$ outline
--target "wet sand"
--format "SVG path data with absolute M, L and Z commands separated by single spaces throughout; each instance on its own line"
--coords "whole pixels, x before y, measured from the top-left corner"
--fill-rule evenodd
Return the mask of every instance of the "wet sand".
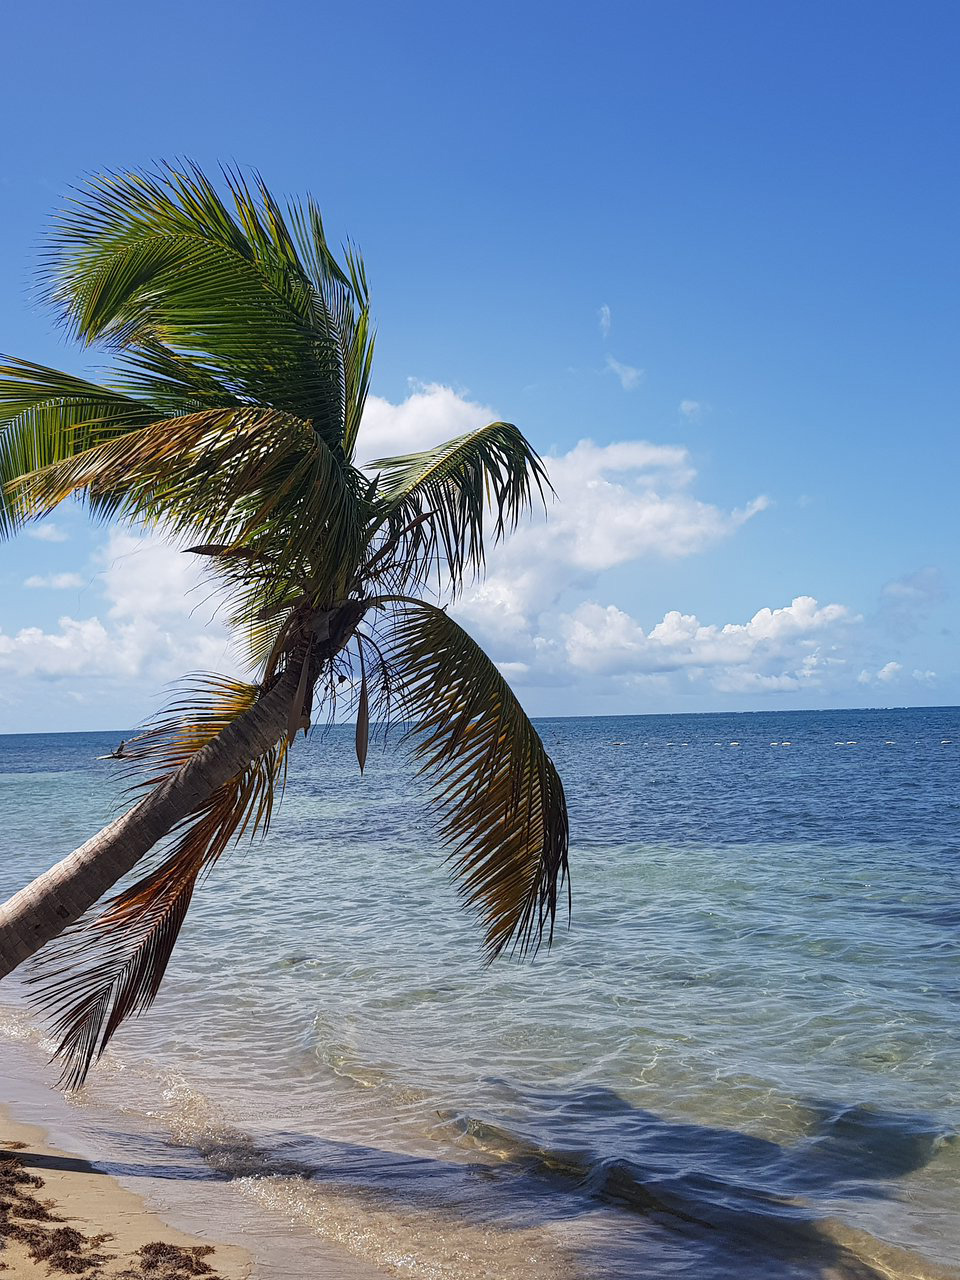
M 86 1161 L 50 1146 L 42 1129 L 16 1121 L 4 1110 L 0 1110 L 0 1271 L 19 1280 L 43 1280 L 62 1275 L 79 1275 L 97 1280 L 248 1280 L 252 1273 L 250 1254 L 235 1246 L 209 1242 L 171 1227 L 136 1195 Z
M 43 1186 L 8 1179 L 8 1189 L 0 1185 L 0 1202 L 14 1193 L 52 1202 L 51 1212 L 65 1221 L 45 1224 L 53 1229 L 76 1229 L 90 1241 L 108 1232 L 114 1237 L 99 1249 L 83 1247 L 81 1258 L 97 1251 L 111 1256 L 89 1268 L 67 1272 L 94 1280 L 308 1280 L 383 1280 L 387 1273 L 292 1221 L 288 1213 L 270 1211 L 236 1189 L 233 1179 L 210 1169 L 199 1152 L 170 1141 L 161 1130 L 143 1129 L 143 1115 L 131 1116 L 102 1101 L 96 1086 L 68 1098 L 55 1086 L 56 1072 L 49 1062 L 49 1048 L 23 1012 L 2 1005 L 8 1034 L 0 1034 L 0 1170 L 18 1160 L 26 1176 L 41 1178 Z M 65 1272 L 50 1269 L 47 1260 L 31 1258 L 27 1240 L 7 1233 L 7 1249 L 0 1248 L 0 1280 L 54 1280 Z M 212 1246 L 215 1252 L 195 1256 L 175 1270 L 172 1256 L 153 1249 L 145 1257 L 137 1251 L 156 1242 L 187 1250 Z M 15 1224 L 30 1227 L 32 1221 L 11 1216 Z

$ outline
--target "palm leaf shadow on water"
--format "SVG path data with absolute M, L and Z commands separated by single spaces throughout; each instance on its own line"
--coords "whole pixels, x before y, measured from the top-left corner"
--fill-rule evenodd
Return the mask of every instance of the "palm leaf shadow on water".
M 548 1175 L 566 1184 L 574 1201 L 611 1205 L 686 1241 L 704 1276 L 779 1275 L 843 1277 L 848 1280 L 890 1280 L 891 1275 L 951 1275 L 861 1231 L 842 1226 L 830 1212 L 841 1202 L 895 1199 L 897 1180 L 926 1166 L 956 1135 L 926 1116 L 823 1103 L 806 1103 L 807 1133 L 788 1146 L 728 1128 L 676 1121 L 636 1107 L 611 1089 L 593 1086 L 560 1094 L 527 1091 L 519 1096 L 527 1108 L 536 1108 L 538 1133 L 525 1136 L 479 1120 L 460 1119 L 461 1129 L 488 1150 L 502 1150 L 514 1164 L 526 1164 L 533 1176 Z M 590 1120 L 591 1150 L 578 1150 L 574 1144 L 580 1121 Z M 659 1275 L 658 1266 L 640 1272 L 637 1258 L 623 1274 Z M 611 1248 L 624 1249 L 629 1228 L 625 1228 Z
M 498 1082 L 517 1101 L 535 1105 L 538 1132 L 455 1112 L 441 1116 L 447 1135 L 484 1158 L 468 1162 L 413 1155 L 291 1131 L 273 1132 L 268 1148 L 244 1133 L 218 1125 L 193 1146 L 204 1157 L 205 1167 L 170 1161 L 170 1147 L 160 1143 L 150 1164 L 98 1163 L 101 1171 L 128 1177 L 235 1180 L 253 1178 L 288 1191 L 276 1203 L 294 1203 L 293 1186 L 351 1206 L 357 1215 L 388 1212 L 422 1233 L 468 1224 L 505 1236 L 559 1226 L 555 1239 L 577 1276 L 653 1278 L 686 1271 L 715 1280 L 744 1277 L 814 1280 L 928 1280 L 960 1274 L 833 1218 L 837 1203 L 897 1198 L 896 1181 L 924 1167 L 956 1138 L 928 1117 L 858 1106 L 808 1104 L 808 1133 L 787 1146 L 731 1129 L 680 1122 L 637 1108 L 611 1089 L 595 1087 L 560 1092 L 522 1091 Z M 576 1145 L 588 1117 L 591 1148 Z

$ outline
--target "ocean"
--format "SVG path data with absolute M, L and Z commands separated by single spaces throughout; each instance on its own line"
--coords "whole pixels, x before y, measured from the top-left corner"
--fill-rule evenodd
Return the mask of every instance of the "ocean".
M 374 749 L 360 777 L 349 726 L 317 730 L 294 750 L 287 792 L 267 839 L 232 849 L 198 892 L 157 1005 L 123 1030 L 70 1108 L 77 1127 L 109 1147 L 110 1169 L 135 1173 L 146 1154 L 168 1182 L 230 1188 L 217 1211 L 254 1236 L 262 1255 L 321 1240 L 382 1274 L 445 1280 L 648 1280 L 685 1275 L 701 1280 L 863 1280 L 960 1275 L 960 713 L 958 708 L 548 719 L 537 725 L 564 778 L 571 810 L 573 917 L 532 963 L 483 962 L 478 931 L 450 885 L 417 778 L 396 744 Z M 5 896 L 93 833 L 117 811 L 123 786 L 114 764 L 98 760 L 119 734 L 0 736 L 0 894 Z M 45 1043 L 18 974 L 0 989 L 0 1061 L 41 1063 Z

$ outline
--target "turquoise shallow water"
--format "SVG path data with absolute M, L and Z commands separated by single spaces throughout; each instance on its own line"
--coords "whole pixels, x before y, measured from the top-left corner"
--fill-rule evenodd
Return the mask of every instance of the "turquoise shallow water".
M 568 786 L 573 836 L 574 926 L 532 965 L 482 965 L 477 934 L 458 907 L 408 765 L 396 751 L 372 752 L 365 777 L 358 778 L 349 728 L 333 728 L 297 748 L 287 795 L 267 842 L 232 852 L 200 892 L 155 1010 L 122 1033 L 85 1095 L 200 1157 L 211 1174 L 236 1180 L 254 1214 L 260 1204 L 395 1274 L 463 1280 L 521 1277 L 910 1277 L 960 1275 L 960 1030 L 960 710 L 931 710 L 572 719 L 539 723 Z M 101 755 L 110 735 L 0 737 L 1 894 L 83 840 L 113 813 L 120 786 Z M 5 1025 L 22 1035 L 22 1012 Z

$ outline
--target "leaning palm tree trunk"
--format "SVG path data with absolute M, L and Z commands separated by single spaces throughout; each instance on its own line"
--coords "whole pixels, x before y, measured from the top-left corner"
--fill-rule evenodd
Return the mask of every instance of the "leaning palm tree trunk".
M 290 711 L 295 699 L 299 670 L 290 666 L 271 690 L 209 742 L 200 748 L 182 767 L 143 798 L 135 806 L 0 906 L 0 978 L 5 976 L 78 919 L 169 832 L 198 808 L 220 787 L 277 744 L 288 731 Z

